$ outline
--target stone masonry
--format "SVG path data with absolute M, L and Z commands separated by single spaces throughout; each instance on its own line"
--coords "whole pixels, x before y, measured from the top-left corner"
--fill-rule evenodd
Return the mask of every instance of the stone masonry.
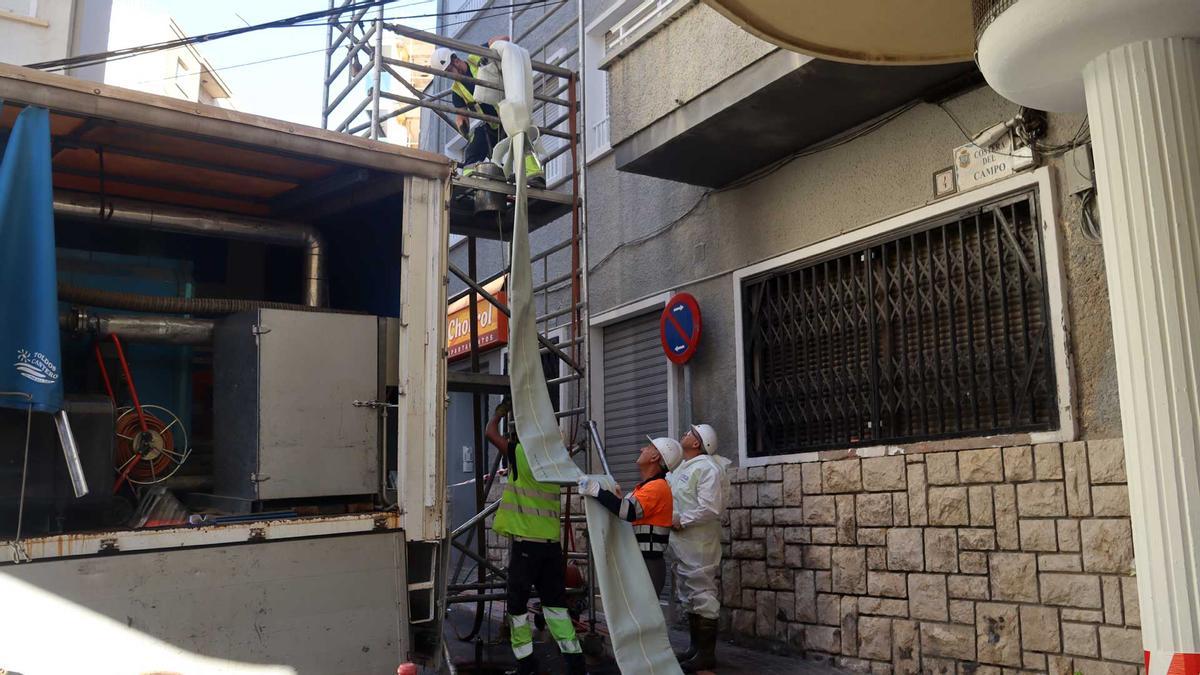
M 1048 672 L 1054 675 L 1139 675 L 1143 660 L 1123 451 L 1120 439 L 847 459 L 731 470 L 722 572 L 723 622 L 727 633 L 746 639 L 771 642 L 853 671 L 902 675 L 920 672 L 971 675 Z

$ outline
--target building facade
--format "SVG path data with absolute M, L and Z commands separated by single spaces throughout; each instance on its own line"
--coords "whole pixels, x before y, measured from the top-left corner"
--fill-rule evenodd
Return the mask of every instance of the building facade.
M 0 7 L 0 62 L 25 65 L 64 58 L 70 56 L 104 50 L 90 48 L 106 43 L 111 0 L 2 0 Z
M 730 468 L 722 577 L 724 635 L 864 672 L 970 672 L 1138 673 L 1143 657 L 1102 243 L 1096 238 L 1084 117 L 1024 111 L 987 88 L 972 67 L 869 68 L 824 62 L 777 50 L 693 0 L 615 1 L 575 4 L 584 113 L 590 414 L 598 423 L 618 479 L 646 433 L 680 435 L 692 421 L 713 424 Z M 704 319 L 699 351 L 686 369 L 663 358 L 658 318 L 670 296 L 681 291 L 697 297 Z M 508 16 L 483 2 L 461 40 L 508 33 Z M 978 133 L 1006 122 L 1019 131 L 986 153 L 970 143 Z
M 140 0 L 4 0 L 0 9 L 0 61 L 25 65 L 188 37 L 172 18 Z M 192 44 L 131 58 L 68 69 L 63 72 L 71 76 L 149 93 L 221 107 L 233 108 L 230 90 L 217 71 Z

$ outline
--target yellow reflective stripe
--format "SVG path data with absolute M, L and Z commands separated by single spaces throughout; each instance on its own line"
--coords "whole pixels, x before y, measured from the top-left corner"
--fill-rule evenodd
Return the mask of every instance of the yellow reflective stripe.
M 581 653 L 581 648 L 577 638 L 573 623 L 568 612 L 565 608 L 549 607 L 542 607 L 548 629 L 558 645 L 561 652 L 566 654 Z
M 561 653 L 566 654 L 572 654 L 581 653 L 581 645 L 577 639 L 572 639 L 568 640 L 556 640 Z
M 532 641 L 533 641 L 532 631 L 529 625 L 529 614 L 510 615 L 510 642 L 516 659 L 524 659 L 533 653 Z
M 502 501 L 499 507 L 502 510 L 514 511 L 526 515 L 530 515 L 555 519 L 557 521 L 559 514 L 558 510 L 541 509 L 519 503 L 506 501 Z

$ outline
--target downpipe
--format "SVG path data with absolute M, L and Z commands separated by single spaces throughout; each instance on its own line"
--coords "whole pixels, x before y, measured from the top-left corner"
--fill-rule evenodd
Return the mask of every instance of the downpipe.
M 305 251 L 303 270 L 303 305 L 310 307 L 323 307 L 326 300 L 326 267 L 323 237 L 315 227 L 305 224 L 278 221 L 120 199 L 101 199 L 85 194 L 56 190 L 54 194 L 54 213 L 56 217 L 106 223 L 123 227 L 263 243 L 284 246 L 302 247 Z

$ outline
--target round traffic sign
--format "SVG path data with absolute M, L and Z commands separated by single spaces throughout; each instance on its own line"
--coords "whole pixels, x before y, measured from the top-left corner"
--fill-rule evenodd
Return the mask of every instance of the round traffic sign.
M 701 314 L 697 300 L 689 293 L 678 293 L 669 300 L 660 318 L 660 335 L 664 351 L 668 359 L 677 364 L 684 364 L 694 356 L 699 343 L 701 332 Z

